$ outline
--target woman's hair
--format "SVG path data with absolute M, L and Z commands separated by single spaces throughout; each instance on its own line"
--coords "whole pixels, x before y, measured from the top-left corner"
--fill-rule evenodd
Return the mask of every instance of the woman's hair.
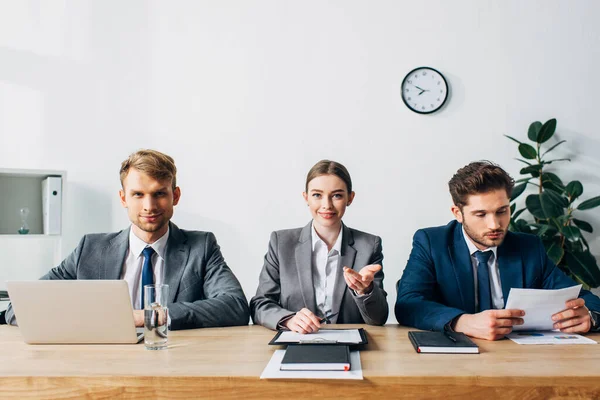
M 462 209 L 463 206 L 467 205 L 469 195 L 486 193 L 495 190 L 502 189 L 506 190 L 507 196 L 511 197 L 515 181 L 499 166 L 489 161 L 478 161 L 473 162 L 458 170 L 448 183 L 451 196 L 455 205 Z
M 347 187 L 347 192 L 350 193 L 352 192 L 352 183 L 350 175 L 346 167 L 339 163 L 334 161 L 326 160 L 321 160 L 314 165 L 310 170 L 307 175 L 305 189 L 306 192 L 308 192 L 308 185 L 310 181 L 319 176 L 324 175 L 334 175 L 341 179 L 345 183 Z
M 146 149 L 141 149 L 129 156 L 126 160 L 122 162 L 120 170 L 120 178 L 122 186 L 124 180 L 127 176 L 131 167 L 148 175 L 154 179 L 160 181 L 167 180 L 171 180 L 173 191 L 176 187 L 176 174 L 177 170 L 173 158 L 163 153 L 154 150 Z

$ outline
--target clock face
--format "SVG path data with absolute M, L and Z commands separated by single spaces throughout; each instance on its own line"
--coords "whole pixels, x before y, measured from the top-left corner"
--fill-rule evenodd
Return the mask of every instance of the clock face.
M 427 114 L 432 113 L 440 109 L 446 101 L 448 94 L 448 87 L 447 82 L 443 75 L 435 69 L 427 67 L 419 67 L 408 73 L 404 79 L 401 86 L 403 101 L 412 111 L 423 114 Z

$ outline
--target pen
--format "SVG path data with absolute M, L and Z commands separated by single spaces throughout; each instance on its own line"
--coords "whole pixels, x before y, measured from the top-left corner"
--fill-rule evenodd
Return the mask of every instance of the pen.
M 445 329 L 444 328 L 443 332 L 446 337 L 450 340 L 455 343 L 457 342 L 456 338 L 451 334 L 452 333 Z
M 339 312 L 337 313 L 335 313 L 320 319 L 319 322 L 319 323 L 323 323 L 325 322 L 329 323 L 330 318 L 331 318 L 339 314 Z

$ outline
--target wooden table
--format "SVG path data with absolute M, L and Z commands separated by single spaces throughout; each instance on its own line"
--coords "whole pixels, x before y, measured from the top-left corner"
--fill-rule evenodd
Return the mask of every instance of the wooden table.
M 600 345 L 560 346 L 520 346 L 508 340 L 493 342 L 477 340 L 481 355 L 442 354 L 416 354 L 407 337 L 408 329 L 394 325 L 382 327 L 351 325 L 351 327 L 366 327 L 370 344 L 361 353 L 364 381 L 314 380 L 260 380 L 259 376 L 277 347 L 266 345 L 274 333 L 260 326 L 204 329 L 169 332 L 169 349 L 161 351 L 146 351 L 143 345 L 28 345 L 23 342 L 18 327 L 0 326 L 1 357 L 0 368 L 0 398 L 116 398 L 230 398 L 234 399 L 267 398 L 281 399 L 314 397 L 327 398 L 438 398 L 451 399 L 500 398 L 505 399 L 560 398 L 600 398 Z M 600 333 L 588 336 L 599 341 Z

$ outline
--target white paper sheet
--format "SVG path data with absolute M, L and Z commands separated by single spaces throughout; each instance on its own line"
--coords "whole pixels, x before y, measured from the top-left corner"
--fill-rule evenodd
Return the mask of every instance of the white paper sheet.
M 542 330 L 549 331 L 553 329 L 552 315 L 565 309 L 565 302 L 577 298 L 581 289 L 582 285 L 577 285 L 567 288 L 554 290 L 532 289 L 523 289 L 511 288 L 506 305 L 505 309 L 520 309 L 525 311 L 524 324 L 513 327 L 513 331 L 520 331 L 527 330 L 531 331 Z
M 264 370 L 259 379 L 338 379 L 361 380 L 363 379 L 362 367 L 361 364 L 359 351 L 351 351 L 350 354 L 351 367 L 350 371 L 280 371 L 281 362 L 285 354 L 285 350 L 276 350 Z
M 513 332 L 506 336 L 517 344 L 528 345 L 565 345 L 588 344 L 598 344 L 593 340 L 577 334 L 571 333 L 563 333 L 559 331 L 536 331 L 534 332 Z
M 316 341 L 317 342 L 326 342 L 330 341 L 334 342 L 353 343 L 361 343 L 361 337 L 358 329 L 336 330 L 330 330 L 322 329 L 315 333 L 305 334 L 295 333 L 297 332 L 286 331 L 282 332 L 275 342 L 276 343 L 287 343 L 291 342 L 295 343 Z

